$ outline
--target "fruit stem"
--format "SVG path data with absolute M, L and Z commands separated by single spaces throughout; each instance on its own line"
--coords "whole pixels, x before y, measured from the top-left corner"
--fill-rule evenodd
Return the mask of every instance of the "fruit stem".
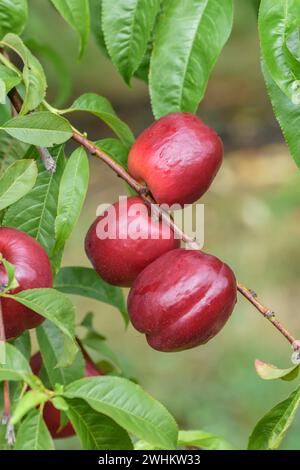
M 73 128 L 72 139 L 86 149 L 90 154 L 95 156 L 103 161 L 120 177 L 131 186 L 130 187 L 136 191 L 146 204 L 154 208 L 161 218 L 166 221 L 177 235 L 192 249 L 202 249 L 197 240 L 190 237 L 185 233 L 174 223 L 169 214 L 161 209 L 156 203 L 147 187 L 143 184 L 137 181 L 120 165 L 116 162 L 107 154 L 90 141 L 77 130 Z M 237 288 L 240 293 L 284 336 L 296 351 L 300 351 L 300 344 L 276 318 L 274 312 L 266 307 L 258 301 L 256 294 L 250 289 L 237 282 Z M 20 111 L 22 104 L 22 99 L 16 88 L 13 88 L 8 95 L 16 110 Z

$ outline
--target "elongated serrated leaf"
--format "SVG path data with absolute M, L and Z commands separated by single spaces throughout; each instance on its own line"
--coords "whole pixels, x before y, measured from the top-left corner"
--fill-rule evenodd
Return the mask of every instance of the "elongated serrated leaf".
M 82 111 L 89 112 L 94 115 L 98 117 L 107 124 L 127 147 L 131 147 L 134 141 L 134 137 L 131 131 L 125 122 L 122 121 L 116 114 L 114 110 L 109 101 L 105 98 L 96 94 L 92 93 L 86 93 L 75 100 L 71 107 L 62 112 L 67 113 L 78 111 Z
M 72 364 L 67 367 L 57 367 L 57 366 L 64 351 L 64 339 L 63 335 L 57 326 L 47 320 L 38 327 L 36 331 L 44 366 L 51 384 L 53 388 L 58 383 L 64 385 L 66 385 L 84 376 L 84 361 L 81 353 L 79 350 L 77 353 Z
M 164 8 L 155 31 L 153 49 L 150 67 L 149 81 L 153 112 L 156 118 L 172 112 L 184 111 L 195 112 L 204 95 L 209 76 L 223 47 L 231 32 L 233 16 L 233 0 L 188 0 L 177 2 L 166 0 Z
M 102 23 L 106 45 L 111 58 L 126 82 L 129 83 L 132 76 L 140 64 L 146 51 L 148 41 L 150 38 L 151 34 L 157 14 L 160 8 L 160 0 L 116 0 L 112 2 L 109 0 L 102 0 L 103 5 L 102 14 Z
M 71 138 L 72 134 L 72 129 L 68 121 L 60 116 L 54 114 L 50 112 L 37 112 L 24 116 L 20 116 L 13 118 L 0 127 L 11 136 L 23 142 L 43 147 L 52 147 L 65 142 Z
M 21 424 L 18 430 L 17 437 L 14 449 L 19 450 L 54 450 L 54 444 L 52 440 L 51 436 L 43 419 L 42 415 L 37 409 L 31 412 Z
M 152 444 L 161 446 L 165 449 L 175 449 L 177 442 L 177 426 L 173 418 L 166 409 L 162 405 L 149 395 L 139 386 L 124 378 L 103 376 L 105 377 L 99 377 L 85 378 L 72 383 L 66 387 L 64 394 L 65 398 L 80 398 L 86 401 L 93 409 L 110 417 L 129 432 L 146 441 Z
M 59 193 L 57 211 L 57 216 L 55 222 L 56 250 L 58 250 L 65 245 L 64 244 L 70 236 L 78 220 L 87 192 L 89 180 L 89 164 L 87 154 L 83 148 L 79 148 L 74 151 L 68 160 L 61 179 Z
M 272 78 L 280 89 L 296 104 L 300 105 L 300 63 L 293 55 L 287 46 L 287 39 L 300 24 L 300 4 L 298 0 L 265 0 L 261 0 L 259 14 L 259 31 L 262 56 L 267 66 Z
M 32 384 L 32 373 L 28 362 L 22 354 L 22 353 L 11 344 L 6 342 L 1 350 L 3 349 L 2 353 L 0 357 L 0 381 L 6 380 L 15 381 L 24 381 L 28 383 L 28 384 Z
M 187 446 L 198 447 L 202 449 L 213 450 L 231 450 L 233 449 L 232 445 L 227 442 L 226 440 L 221 437 L 217 436 L 213 434 L 198 430 L 190 430 L 188 431 L 179 431 L 178 442 L 178 446 Z
M 55 173 L 48 172 L 39 159 L 38 164 L 39 174 L 35 185 L 31 191 L 24 197 L 8 209 L 3 220 L 3 224 L 12 227 L 14 227 L 27 233 L 38 241 L 45 249 L 50 257 L 55 244 L 55 234 L 54 227 L 57 210 L 57 205 L 60 181 L 63 171 L 65 162 L 63 148 L 59 147 L 50 152 L 56 163 L 56 169 Z
M 116 139 L 111 138 L 107 138 L 105 139 L 99 140 L 93 143 L 99 148 L 106 153 L 118 163 L 125 169 L 127 169 L 128 152 L 128 148 L 118 140 Z
M 45 96 L 47 85 L 45 75 L 42 67 L 39 61 L 32 54 L 19 37 L 10 33 L 5 36 L 0 44 L 9 48 L 19 55 L 23 62 L 24 66 L 22 74 L 25 87 L 25 94 L 20 114 L 25 114 L 33 110 L 41 103 Z
M 110 418 L 97 412 L 87 404 L 84 400 L 78 399 L 67 400 L 69 407 L 67 414 L 72 423 L 73 426 L 82 443 L 82 448 L 86 450 L 129 450 L 133 448 L 132 443 L 127 432 Z
M 0 5 L 0 39 L 7 33 L 11 32 L 12 33 L 20 34 L 24 27 L 27 20 L 28 11 L 27 4 L 27 0 L 1 0 Z
M 38 313 L 54 323 L 61 331 L 64 335 L 64 347 L 58 365 L 65 366 L 72 364 L 78 349 L 74 336 L 75 328 L 75 311 L 72 302 L 64 295 L 55 289 L 47 288 L 42 288 L 38 289 L 25 290 L 13 295 L 7 293 L 6 296 L 13 299 Z
M 262 379 L 267 380 L 273 380 L 280 379 L 289 381 L 294 379 L 298 377 L 299 371 L 299 365 L 294 366 L 286 369 L 281 369 L 271 364 L 266 363 L 260 360 L 255 360 L 255 368 L 257 373 Z
M 36 181 L 38 172 L 35 160 L 31 160 L 19 160 L 13 163 L 0 178 L 0 211 L 16 202 L 32 189 Z
M 275 449 L 279 447 L 288 429 L 292 423 L 298 407 L 300 403 L 300 387 L 298 387 L 287 399 L 278 404 L 267 413 L 256 425 L 249 439 L 248 448 L 250 450 L 260 450 Z
M 128 322 L 128 317 L 125 306 L 122 290 L 118 287 L 112 286 L 101 279 L 93 269 L 82 267 L 64 267 L 59 271 L 54 280 L 54 284 L 55 288 L 62 292 L 70 294 L 78 295 L 98 300 L 102 302 L 110 304 L 118 308 L 126 323 Z
M 5 88 L 4 90 L 6 95 L 13 87 L 14 87 L 18 85 L 21 81 L 21 74 L 17 74 L 16 72 L 9 68 L 3 65 L 0 65 L 0 80 L 4 82 Z
M 15 425 L 20 422 L 20 421 L 29 411 L 38 406 L 48 401 L 49 397 L 44 391 L 36 390 L 30 390 L 18 401 L 11 418 L 11 424 Z
M 291 154 L 297 165 L 300 169 L 300 140 L 299 136 L 300 122 L 300 107 L 292 102 L 277 85 L 274 80 L 273 80 L 265 63 L 262 63 L 262 68 L 268 92 L 277 121 L 278 121 Z
M 80 46 L 79 57 L 81 57 L 86 47 L 88 41 L 90 29 L 90 15 L 89 4 L 88 0 L 51 0 L 53 4 L 65 20 L 78 34 L 80 38 Z
M 28 150 L 28 144 L 25 144 L 15 139 L 6 133 L 0 130 L 0 175 L 2 175 L 5 170 L 16 160 L 24 157 Z

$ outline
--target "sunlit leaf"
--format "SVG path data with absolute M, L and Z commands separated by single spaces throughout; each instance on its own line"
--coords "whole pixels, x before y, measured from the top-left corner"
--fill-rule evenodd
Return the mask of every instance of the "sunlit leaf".
M 287 399 L 278 404 L 267 413 L 256 425 L 249 439 L 248 448 L 250 450 L 260 450 L 275 449 L 279 447 L 288 429 L 293 421 L 300 402 L 300 387 L 298 387 Z

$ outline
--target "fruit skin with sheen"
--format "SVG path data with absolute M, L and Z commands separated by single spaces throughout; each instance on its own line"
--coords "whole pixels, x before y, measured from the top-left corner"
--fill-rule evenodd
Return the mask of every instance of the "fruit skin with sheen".
M 231 314 L 236 303 L 237 291 L 235 276 L 229 267 L 217 258 L 202 252 L 192 250 L 176 249 L 162 256 L 147 267 L 138 277 L 133 285 L 128 298 L 128 310 L 133 326 L 139 331 L 146 334 L 147 341 L 153 348 L 159 351 L 170 352 L 192 348 L 205 343 L 215 336 L 223 327 Z
M 113 209 L 116 214 L 115 222 L 112 227 L 116 234 L 115 240 L 111 238 L 101 239 L 97 236 L 103 233 L 102 227 L 98 224 L 105 221 L 107 211 L 95 220 L 87 233 L 85 241 L 85 251 L 93 266 L 99 275 L 108 283 L 119 286 L 130 287 L 137 276 L 147 265 L 166 252 L 180 246 L 180 240 L 175 239 L 173 231 L 170 231 L 166 223 L 156 221 L 151 218 L 149 209 L 140 197 L 131 197 L 126 198 L 127 204 L 127 208 L 122 209 L 121 203 L 117 202 L 107 210 L 113 215 Z M 132 234 L 137 235 L 137 228 L 141 236 L 137 239 L 129 238 Z M 150 238 L 151 230 L 154 235 L 156 239 Z M 135 211 L 140 207 L 142 212 Z M 141 238 L 144 236 L 149 238 Z
M 14 294 L 24 290 L 35 288 L 48 288 L 52 287 L 52 272 L 50 262 L 47 254 L 43 247 L 34 239 L 30 236 L 23 232 L 14 228 L 4 227 L 0 227 L 0 252 L 5 259 L 15 266 L 15 277 L 20 285 L 9 293 Z M 1 298 L 1 302 L 5 335 L 6 340 L 19 336 L 25 330 L 37 327 L 44 321 L 44 318 L 21 304 L 11 299 Z M 7 274 L 3 265 L 4 264 L 0 264 L 0 285 L 7 285 Z
M 75 435 L 75 431 L 70 421 L 60 430 L 61 412 L 54 407 L 50 401 L 45 403 L 43 410 L 43 417 L 51 436 L 55 439 L 70 437 Z M 89 377 L 103 375 L 99 369 L 92 363 L 88 356 L 84 354 L 85 366 L 85 377 Z M 31 357 L 30 364 L 32 370 L 35 375 L 39 375 L 43 365 L 41 354 L 42 353 L 38 352 Z
M 214 130 L 208 127 L 196 116 L 190 113 L 178 112 L 162 117 L 147 128 L 136 140 L 129 154 L 128 163 L 129 173 L 137 180 L 146 182 L 155 200 L 160 204 L 164 203 L 169 205 L 176 204 L 184 205 L 192 203 L 199 199 L 209 188 L 222 162 L 223 154 L 223 145 L 221 140 Z

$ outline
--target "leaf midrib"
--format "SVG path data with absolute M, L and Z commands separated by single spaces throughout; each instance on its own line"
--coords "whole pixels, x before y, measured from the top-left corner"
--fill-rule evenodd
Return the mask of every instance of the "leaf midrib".
M 5 192 L 1 194 L 0 192 L 0 198 L 5 198 L 5 195 L 11 191 L 12 191 L 12 188 L 17 185 L 19 180 L 23 177 L 29 172 L 30 172 L 34 165 L 33 161 L 29 166 L 28 165 L 24 172 L 17 177 L 13 182 L 11 186 L 9 186 Z M 6 175 L 4 174 L 0 179 L 0 183 L 1 183 L 1 179 Z
M 98 400 L 94 398 L 90 398 L 89 396 L 76 396 L 76 395 L 72 397 L 72 392 L 69 392 L 66 389 L 66 394 L 71 393 L 71 397 L 69 398 L 80 398 L 90 403 L 91 406 L 97 411 L 92 404 L 92 403 L 97 404 L 100 402 L 100 406 L 102 404 L 107 407 L 117 411 L 121 413 L 122 415 L 127 414 L 131 416 L 135 419 L 141 421 L 139 422 L 145 423 L 148 428 L 152 428 L 150 429 L 156 431 L 158 427 L 159 428 L 162 436 L 165 436 L 165 430 L 161 428 L 161 426 L 153 424 L 141 416 L 139 416 L 135 414 L 131 411 L 129 410 L 125 410 L 115 404 L 110 404 L 106 402 Z M 169 443 L 172 442 L 170 438 L 168 438 Z M 106 413 L 102 411 L 105 415 Z
M 205 12 L 206 9 L 208 5 L 209 0 L 205 0 L 205 4 L 203 5 L 203 9 L 200 16 L 196 27 L 194 36 L 192 40 L 192 44 L 189 51 L 184 69 L 183 78 L 181 82 L 181 86 L 179 100 L 178 102 L 180 106 L 181 105 L 183 100 L 184 88 L 184 86 L 189 65 L 192 52 L 193 51 L 195 42 L 198 35 L 199 29 L 203 19 Z

